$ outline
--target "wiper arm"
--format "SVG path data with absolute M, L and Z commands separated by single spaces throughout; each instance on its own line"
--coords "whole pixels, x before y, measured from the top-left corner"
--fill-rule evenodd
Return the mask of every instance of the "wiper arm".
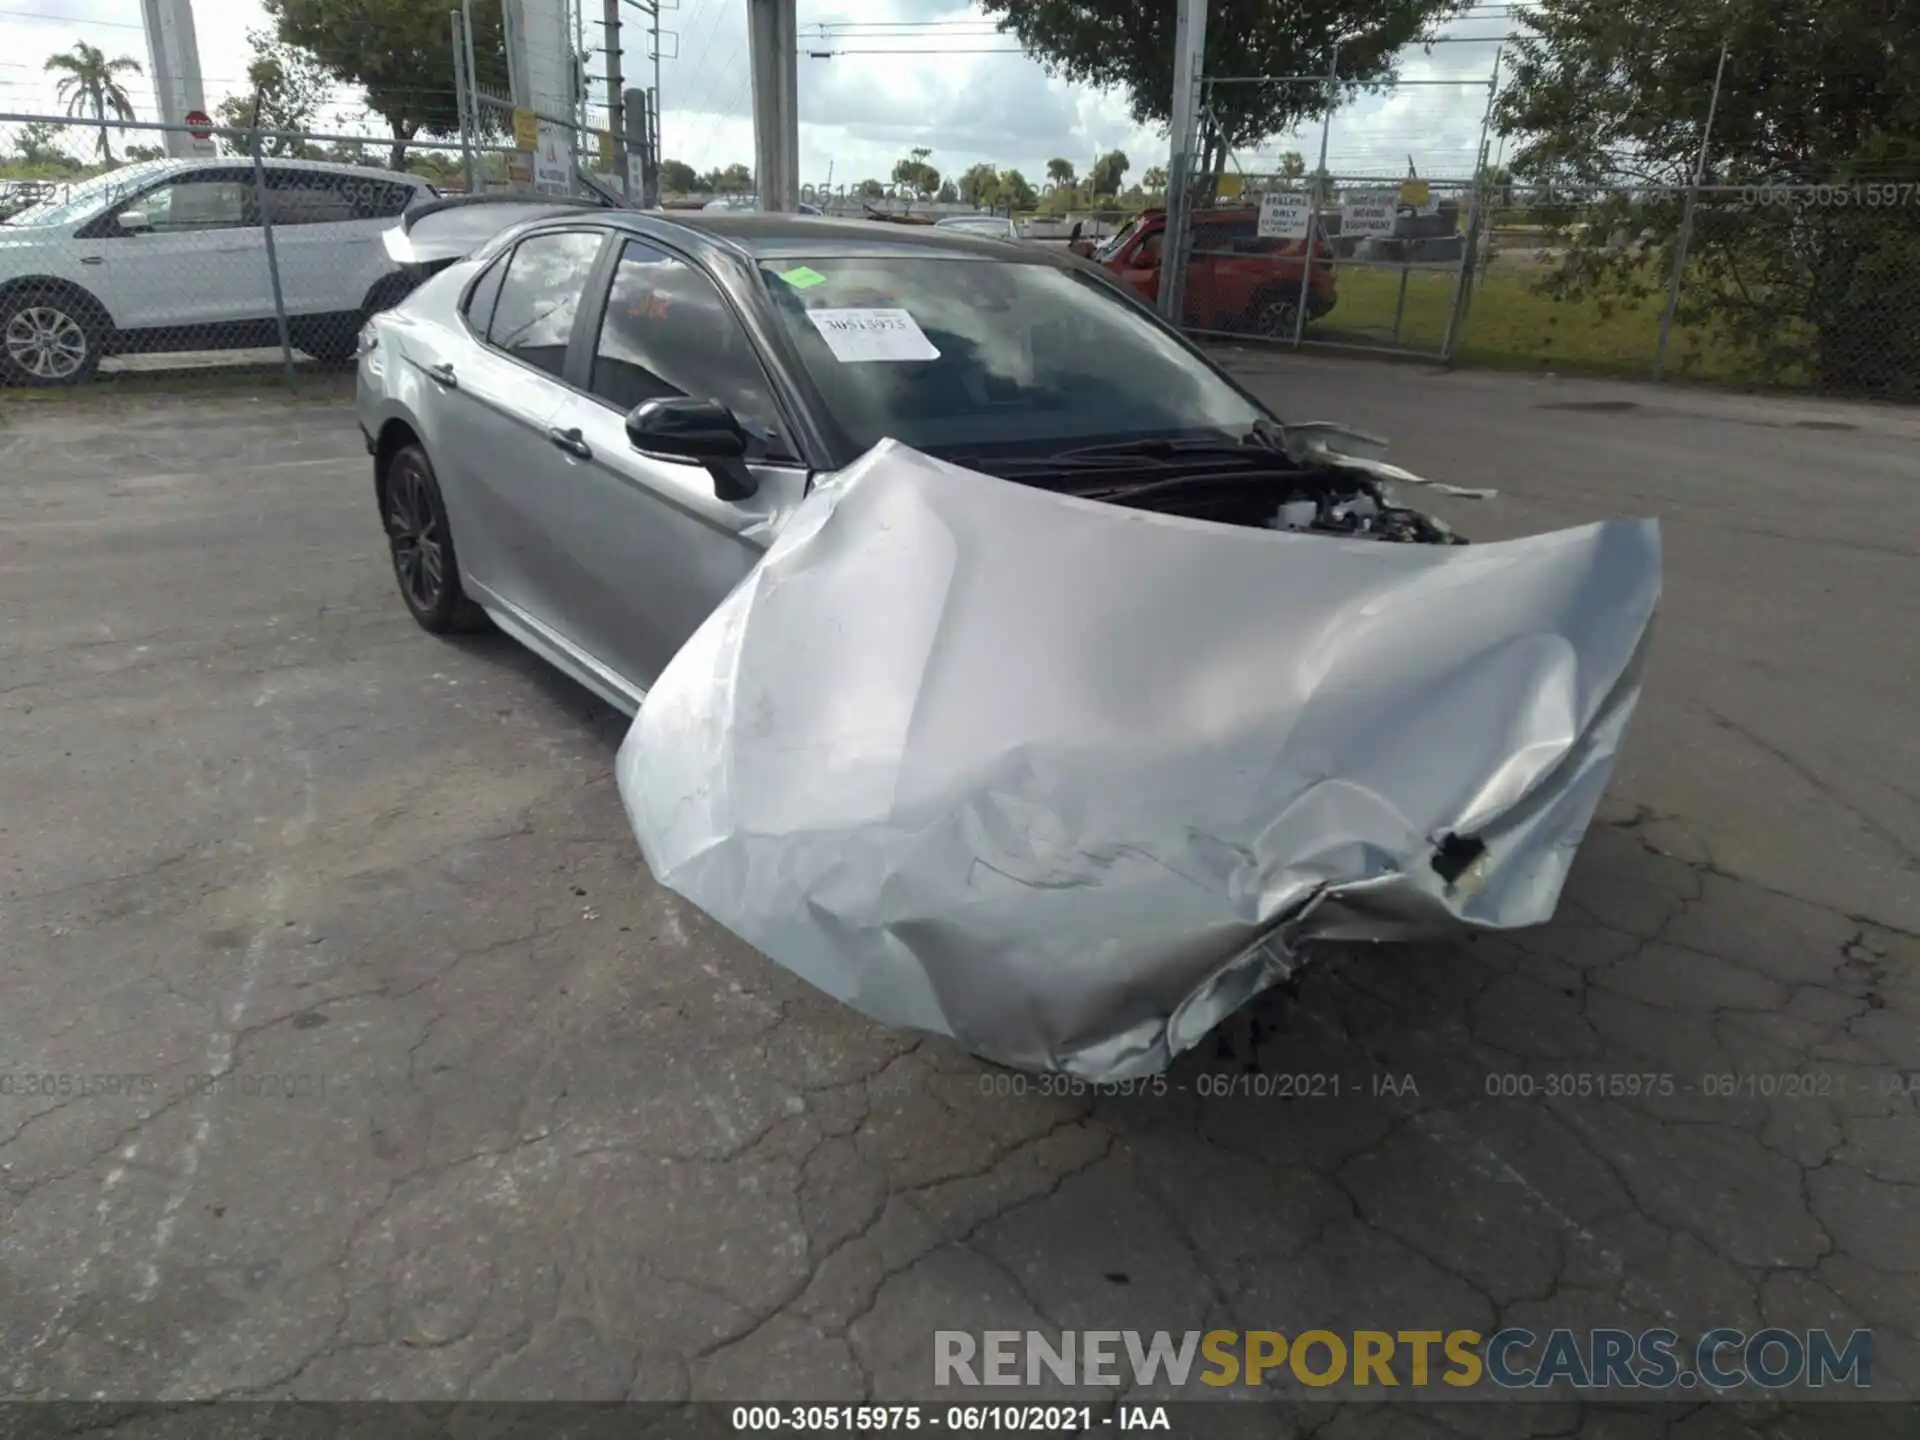
M 1109 456 L 1119 458 L 1180 459 L 1189 457 L 1230 458 L 1264 461 L 1271 460 L 1276 453 L 1261 441 L 1234 442 L 1193 438 L 1148 437 L 1129 440 L 1074 447 L 1057 452 L 1047 459 L 1056 460 Z

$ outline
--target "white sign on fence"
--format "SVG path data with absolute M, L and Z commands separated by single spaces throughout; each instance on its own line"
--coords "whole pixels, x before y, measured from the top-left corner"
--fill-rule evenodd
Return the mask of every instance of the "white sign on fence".
M 1347 191 L 1342 197 L 1341 232 L 1342 236 L 1391 236 L 1395 231 L 1398 214 L 1398 194 L 1390 190 Z
M 572 161 L 571 134 L 565 126 L 541 120 L 538 124 L 538 145 L 534 153 L 534 184 L 536 189 L 566 193 L 572 187 Z
M 1311 196 L 1301 191 L 1267 192 L 1262 195 L 1256 233 L 1261 238 L 1303 239 L 1307 234 L 1311 210 Z

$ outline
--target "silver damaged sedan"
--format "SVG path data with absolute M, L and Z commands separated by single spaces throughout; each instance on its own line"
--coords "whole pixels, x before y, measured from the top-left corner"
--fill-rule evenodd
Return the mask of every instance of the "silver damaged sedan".
M 653 875 L 773 960 L 879 1021 L 954 1038 L 993 1061 L 1108 1081 L 1150 1076 L 1326 940 L 1383 940 L 1548 920 L 1634 709 L 1661 581 L 1658 527 L 1627 520 L 1472 546 L 1394 493 L 1425 482 L 1385 461 L 1380 443 L 1330 424 L 1283 423 L 1099 271 L 1071 256 L 940 230 L 778 215 L 580 211 L 515 222 L 438 270 L 362 335 L 358 406 L 402 601 L 434 633 L 491 623 L 636 718 L 617 758 L 618 787 Z

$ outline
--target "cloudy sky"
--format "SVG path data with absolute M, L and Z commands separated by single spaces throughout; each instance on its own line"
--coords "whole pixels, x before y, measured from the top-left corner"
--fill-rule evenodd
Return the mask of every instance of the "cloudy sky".
M 980 160 L 1042 178 L 1047 158 L 1063 154 L 1084 171 L 1096 154 L 1117 146 L 1133 160 L 1132 179 L 1167 157 L 1165 136 L 1132 124 L 1122 97 L 1056 81 L 970 7 L 947 0 L 798 0 L 802 178 L 814 184 L 885 177 L 899 158 L 918 145 L 931 149 L 930 164 L 951 175 Z M 1454 24 L 1449 43 L 1404 59 L 1405 85 L 1389 95 L 1362 100 L 1336 117 L 1329 138 L 1330 168 L 1337 174 L 1403 174 L 1410 155 L 1422 174 L 1439 177 L 1470 174 L 1498 39 L 1512 28 L 1502 11 Z M 665 41 L 662 69 L 664 154 L 703 168 L 752 159 L 745 0 L 683 0 L 662 19 L 678 35 Z M 52 112 L 56 107 L 43 58 L 78 39 L 147 61 L 138 0 L 0 0 L 0 112 Z M 194 0 L 208 105 L 244 84 L 248 29 L 266 24 L 257 0 Z M 1315 159 L 1321 137 L 1317 126 L 1307 135 L 1279 138 L 1236 159 L 1253 172 L 1288 148 Z M 631 6 L 623 49 L 629 84 L 652 78 L 647 39 Z M 134 76 L 129 86 L 143 118 L 154 118 L 150 85 Z M 343 89 L 333 123 L 354 125 L 357 96 Z M 831 59 L 809 58 L 810 50 L 835 51 Z

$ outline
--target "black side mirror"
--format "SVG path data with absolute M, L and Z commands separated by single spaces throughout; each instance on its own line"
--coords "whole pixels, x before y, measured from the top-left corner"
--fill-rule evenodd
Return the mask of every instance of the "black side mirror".
M 758 485 L 742 463 L 748 444 L 747 434 L 729 408 L 717 401 L 678 397 L 647 401 L 634 408 L 627 417 L 626 428 L 630 442 L 640 453 L 667 460 L 705 465 L 713 477 L 716 497 L 729 502 L 741 501 L 755 494 Z

